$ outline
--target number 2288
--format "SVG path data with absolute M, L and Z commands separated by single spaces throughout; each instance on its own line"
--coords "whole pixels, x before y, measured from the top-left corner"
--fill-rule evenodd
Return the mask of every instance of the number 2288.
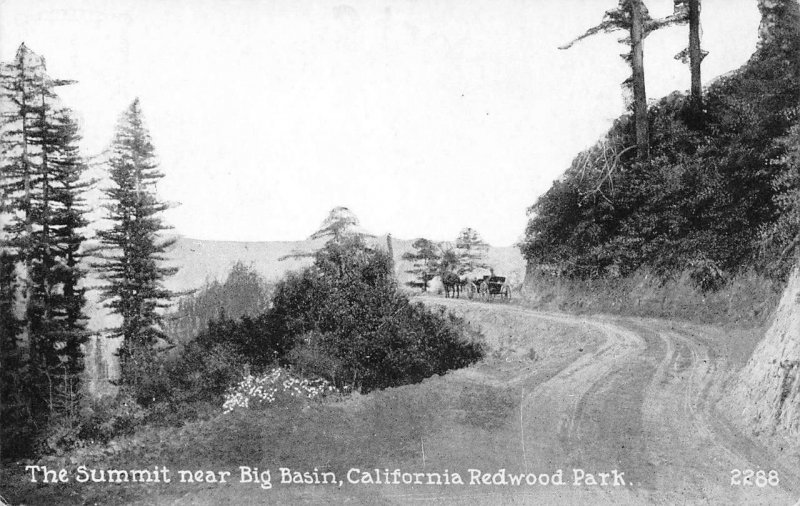
M 755 486 L 763 488 L 767 486 L 778 486 L 779 482 L 778 472 L 774 470 L 770 470 L 768 473 L 764 470 L 755 471 L 751 469 L 740 470 L 734 468 L 731 472 L 731 486 Z

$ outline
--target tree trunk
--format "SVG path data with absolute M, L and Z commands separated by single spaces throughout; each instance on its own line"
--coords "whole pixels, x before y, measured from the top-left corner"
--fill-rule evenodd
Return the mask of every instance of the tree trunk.
M 649 148 L 647 106 L 643 57 L 643 25 L 641 0 L 631 0 L 631 53 L 632 78 L 634 101 L 634 112 L 638 159 L 645 160 L 649 158 Z
M 24 207 L 25 243 L 22 247 L 23 285 L 22 303 L 24 307 L 24 324 L 22 332 L 22 340 L 28 346 L 31 363 L 35 360 L 34 351 L 31 341 L 31 320 L 30 315 L 32 311 L 33 295 L 33 286 L 31 277 L 32 265 L 31 243 L 33 235 L 33 228 L 31 207 L 32 203 L 31 166 L 28 150 L 29 141 L 27 116 L 28 112 L 25 60 L 24 56 L 18 56 L 18 64 L 20 71 L 21 95 L 21 123 L 22 145 L 22 160 L 24 175 Z
M 51 278 L 53 266 L 50 241 L 50 183 L 47 151 L 49 147 L 49 137 L 47 124 L 45 90 L 41 89 L 41 109 L 39 117 L 42 131 L 41 162 L 42 184 L 43 188 L 42 207 L 42 242 L 44 246 L 44 255 L 43 264 L 45 268 L 45 272 L 41 281 L 44 287 L 45 306 L 43 316 L 44 321 L 49 322 L 51 315 L 51 296 L 52 292 L 51 287 Z
M 387 234 L 386 240 L 387 244 L 387 250 L 389 257 L 392 270 L 393 277 L 395 273 L 395 267 L 393 247 L 392 238 L 391 234 Z
M 691 98 L 693 111 L 698 117 L 702 110 L 702 95 L 701 72 L 701 65 L 703 57 L 701 50 L 700 35 L 700 0 L 689 0 L 689 49 L 691 80 Z

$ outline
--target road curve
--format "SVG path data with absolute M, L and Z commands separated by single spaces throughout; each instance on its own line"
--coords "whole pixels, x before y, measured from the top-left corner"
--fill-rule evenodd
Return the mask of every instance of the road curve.
M 537 368 L 506 379 L 507 386 L 521 389 L 520 423 L 521 445 L 525 447 L 523 464 L 527 470 L 579 469 L 594 473 L 616 471 L 625 473 L 625 487 L 553 487 L 548 493 L 561 503 L 698 504 L 796 504 L 800 495 L 800 470 L 781 466 L 764 446 L 733 428 L 714 408 L 728 376 L 728 365 L 700 334 L 668 321 L 609 317 L 589 317 L 540 312 L 508 304 L 425 298 L 426 304 L 444 306 L 490 333 L 499 322 L 512 319 L 519 332 L 525 324 L 541 326 L 542 321 L 576 329 L 591 329 L 597 341 L 546 378 L 533 379 Z M 776 471 L 779 481 L 778 485 L 734 484 L 737 470 Z M 490 346 L 498 346 L 498 336 L 490 336 Z M 514 329 L 504 328 L 501 334 L 509 334 Z

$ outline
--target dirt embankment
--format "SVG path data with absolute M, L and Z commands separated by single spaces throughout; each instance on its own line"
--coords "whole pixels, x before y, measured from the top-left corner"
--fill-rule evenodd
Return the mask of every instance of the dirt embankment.
M 731 410 L 740 423 L 757 433 L 786 440 L 795 451 L 800 450 L 800 269 L 796 268 L 790 278 L 771 325 L 749 361 L 741 372 L 736 386 L 730 398 Z M 744 406 L 738 414 L 733 406 Z

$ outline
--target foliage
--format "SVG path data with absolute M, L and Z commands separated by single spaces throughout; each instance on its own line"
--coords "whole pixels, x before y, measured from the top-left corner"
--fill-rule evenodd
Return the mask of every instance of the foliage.
M 4 108 L 0 132 L 2 155 L 0 162 L 0 192 L 2 196 L 2 254 L 3 398 L 3 419 L 8 421 L 8 433 L 17 435 L 3 440 L 3 447 L 14 445 L 13 454 L 23 450 L 23 442 L 37 430 L 50 424 L 71 423 L 77 412 L 83 363 L 81 344 L 86 340 L 85 317 L 82 312 L 85 299 L 81 283 L 85 273 L 79 266 L 84 237 L 79 230 L 87 224 L 82 193 L 91 183 L 81 179 L 85 166 L 78 152 L 79 133 L 71 111 L 62 105 L 54 89 L 72 82 L 53 79 L 47 74 L 44 59 L 22 44 L 13 61 L 0 66 L 0 89 Z M 21 314 L 17 314 L 16 300 L 20 302 Z
M 273 364 L 289 350 L 289 340 L 273 330 L 274 326 L 268 312 L 255 317 L 245 316 L 238 320 L 227 317 L 223 311 L 219 316 L 208 323 L 208 328 L 181 348 L 177 356 L 162 356 L 154 361 L 154 370 L 139 385 L 135 392 L 137 402 L 149 409 L 148 421 L 159 423 L 176 424 L 218 410 L 229 387 L 239 381 L 248 370 L 261 371 Z
M 114 397 L 106 397 L 93 401 L 90 406 L 83 415 L 83 419 L 80 425 L 75 444 L 79 446 L 85 443 L 107 443 L 113 438 L 130 434 L 145 420 L 146 412 L 131 396 L 122 393 Z
M 222 311 L 226 317 L 237 319 L 245 316 L 254 317 L 268 310 L 271 287 L 262 276 L 251 267 L 237 261 L 231 268 L 224 282 L 214 281 L 208 282 L 196 293 L 183 297 L 178 301 L 177 308 L 165 317 L 165 330 L 171 341 L 180 343 L 189 341 L 206 329 L 210 321 L 219 316 Z
M 358 218 L 348 208 L 342 207 L 335 207 L 330 212 L 328 216 L 323 222 L 318 230 L 311 235 L 310 239 L 324 239 L 336 241 L 342 240 L 346 235 L 353 234 L 364 236 L 369 235 L 360 229 L 360 224 Z
M 398 292 L 391 271 L 391 260 L 385 252 L 366 247 L 361 239 L 354 237 L 340 243 L 331 243 L 317 254 L 314 266 L 298 274 L 292 275 L 276 287 L 274 306 L 270 313 L 277 330 L 295 338 L 295 349 L 309 347 L 324 350 L 325 354 L 338 362 L 338 366 L 325 377 L 340 389 L 348 385 L 354 390 L 366 391 L 420 381 L 433 374 L 441 374 L 450 369 L 464 366 L 482 357 L 480 346 L 462 341 L 458 321 L 430 311 L 419 305 L 412 305 L 405 296 Z
M 576 43 L 584 39 L 599 33 L 610 33 L 616 31 L 630 31 L 632 24 L 631 11 L 635 4 L 630 0 L 620 0 L 616 8 L 607 10 L 601 22 L 570 42 L 560 47 L 559 49 L 569 49 Z M 665 18 L 655 19 L 651 18 L 648 9 L 642 1 L 638 3 L 643 19 L 643 28 L 645 37 L 655 30 L 669 26 L 688 22 L 688 0 L 675 0 L 673 14 Z M 625 36 L 619 42 L 630 44 L 630 36 Z M 630 62 L 630 55 L 622 55 L 623 59 Z
M 410 286 L 422 286 L 423 292 L 427 290 L 428 282 L 436 276 L 443 276 L 448 273 L 454 273 L 461 276 L 479 269 L 487 269 L 491 267 L 484 261 L 489 247 L 476 230 L 468 227 L 461 230 L 454 243 L 446 242 L 436 242 L 423 238 L 415 240 L 412 244 L 414 251 L 405 253 L 403 259 L 412 262 L 412 267 L 408 272 L 416 277 L 420 282 L 410 282 Z
M 174 294 L 163 287 L 163 279 L 178 269 L 161 266 L 164 251 L 175 240 L 160 240 L 159 235 L 166 227 L 159 216 L 168 206 L 158 200 L 155 190 L 156 182 L 164 176 L 157 168 L 154 149 L 143 121 L 141 109 L 137 98 L 121 117 L 111 149 L 112 153 L 109 164 L 112 186 L 104 190 L 109 202 L 106 206 L 111 227 L 97 232 L 103 248 L 96 253 L 99 261 L 93 265 L 102 272 L 101 279 L 107 282 L 102 291 L 107 306 L 122 319 L 121 325 L 112 332 L 110 336 L 122 336 L 123 343 L 119 351 L 122 384 L 136 386 L 147 377 L 149 367 L 153 360 L 153 348 L 159 338 L 165 338 L 160 310 L 166 308 Z
M 770 267 L 794 238 L 790 214 L 796 182 L 796 160 L 788 147 L 793 144 L 790 129 L 797 124 L 797 107 L 800 100 L 800 27 L 797 5 L 784 2 L 785 11 L 777 20 L 770 41 L 764 41 L 745 67 L 716 81 L 708 88 L 704 105 L 704 124 L 698 129 L 688 123 L 692 102 L 681 93 L 673 93 L 649 108 L 651 155 L 649 161 L 639 162 L 626 149 L 634 144 L 634 128 L 629 115 L 619 118 L 602 141 L 578 156 L 560 179 L 529 210 L 530 217 L 521 249 L 531 268 L 543 267 L 577 279 L 627 276 L 640 269 L 650 269 L 662 278 L 677 279 L 686 268 L 702 289 L 717 289 L 748 266 L 781 277 Z
M 775 193 L 773 199 L 779 215 L 775 221 L 764 226 L 761 232 L 761 255 L 774 261 L 770 266 L 773 273 L 780 277 L 786 277 L 791 269 L 797 262 L 800 243 L 800 124 L 796 124 L 783 140 L 787 152 L 781 161 L 786 164 L 786 171 L 776 176 L 773 185 Z
M 455 272 L 460 275 L 471 272 L 477 269 L 485 269 L 489 267 L 484 260 L 489 248 L 489 246 L 475 229 L 468 227 L 460 231 L 455 243 L 456 251 L 458 255 L 458 268 Z
M 428 239 L 422 238 L 416 240 L 411 244 L 415 251 L 403 253 L 402 259 L 412 262 L 412 268 L 407 272 L 413 275 L 420 280 L 423 291 L 427 291 L 428 283 L 437 273 L 440 256 L 439 249 L 436 243 Z
M 388 253 L 367 247 L 359 236 L 348 236 L 329 243 L 316 253 L 314 265 L 300 272 L 291 273 L 275 287 L 272 307 L 259 315 L 235 320 L 223 312 L 208 323 L 208 328 L 183 346 L 176 356 L 153 357 L 150 367 L 136 388 L 127 390 L 147 411 L 147 422 L 175 425 L 216 412 L 230 394 L 230 387 L 249 377 L 254 378 L 275 373 L 277 367 L 289 368 L 297 378 L 320 378 L 339 390 L 369 390 L 418 382 L 427 377 L 470 364 L 482 357 L 482 346 L 475 340 L 464 339 L 469 332 L 465 324 L 454 316 L 428 310 L 420 304 L 414 305 L 396 289 Z M 269 391 L 264 382 L 261 393 Z
M 337 206 L 332 209 L 317 231 L 310 236 L 308 240 L 325 240 L 325 242 L 339 242 L 351 236 L 366 237 L 375 237 L 361 228 L 359 221 L 355 214 L 346 207 Z M 279 260 L 313 258 L 318 250 L 309 251 L 293 250 L 292 252 L 279 258 Z

